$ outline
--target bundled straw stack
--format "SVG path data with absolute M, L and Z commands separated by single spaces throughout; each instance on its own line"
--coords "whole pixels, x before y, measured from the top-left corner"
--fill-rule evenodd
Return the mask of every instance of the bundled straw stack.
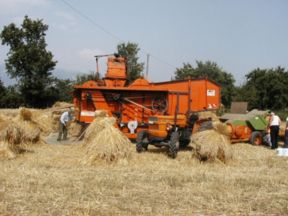
M 8 125 L 0 131 L 0 158 L 3 159 L 12 159 L 16 157 L 16 154 L 20 152 L 21 150 L 20 144 L 21 144 L 22 139 L 22 135 L 23 131 L 14 123 L 12 123 Z
M 10 120 L 5 121 L 0 123 L 0 154 L 1 158 L 14 158 L 16 154 L 24 150 L 23 147 L 26 144 L 33 143 L 37 143 L 40 139 L 40 130 L 37 126 L 32 120 L 32 114 L 30 110 L 24 108 L 20 108 L 19 114 L 14 121 Z
M 192 141 L 191 145 L 194 147 L 195 151 L 194 153 L 199 160 L 204 161 L 212 161 L 219 160 L 225 163 L 231 159 L 232 159 L 232 154 L 231 143 L 229 137 L 229 133 L 226 127 L 226 125 L 218 122 L 213 124 L 214 129 L 210 130 L 207 130 L 196 133 L 192 135 L 191 140 Z
M 0 159 L 13 159 L 16 157 L 15 148 L 14 150 L 12 146 L 11 148 L 11 144 L 10 146 L 9 143 L 2 141 L 0 141 Z
M 115 118 L 111 117 L 107 117 L 107 113 L 104 111 L 97 111 L 96 114 L 95 119 L 90 125 L 87 129 L 85 134 L 83 147 L 86 149 L 86 154 L 82 161 L 85 164 L 93 165 L 99 160 L 105 161 L 109 163 L 117 161 L 121 159 L 125 159 L 129 158 L 131 153 L 129 147 L 131 144 L 130 140 L 122 133 L 119 129 L 115 128 Z
M 198 112 L 198 114 L 199 120 L 206 119 L 210 118 L 213 122 L 215 122 L 219 121 L 219 119 L 216 114 L 211 111 L 201 111 L 203 112 Z

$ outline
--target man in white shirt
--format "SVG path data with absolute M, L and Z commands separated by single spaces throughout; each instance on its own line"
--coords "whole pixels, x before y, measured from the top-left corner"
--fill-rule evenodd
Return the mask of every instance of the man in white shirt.
M 280 117 L 274 114 L 276 113 L 271 112 L 270 121 L 269 119 L 270 127 L 271 141 L 272 145 L 271 149 L 275 149 L 278 148 L 278 142 L 279 130 L 281 122 L 280 118 L 278 118 Z
M 63 140 L 67 140 L 67 138 L 68 128 L 67 128 L 69 121 L 71 121 L 73 117 L 72 116 L 73 109 L 71 107 L 69 110 L 63 113 L 62 114 L 60 118 L 59 125 L 59 132 L 58 136 L 57 141 L 61 141 L 62 136 L 63 134 Z

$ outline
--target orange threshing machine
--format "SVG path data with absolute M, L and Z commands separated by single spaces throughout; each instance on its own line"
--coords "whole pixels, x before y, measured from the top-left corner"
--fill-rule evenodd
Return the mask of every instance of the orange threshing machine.
M 147 148 L 145 141 L 151 143 L 157 143 L 161 145 L 169 143 L 171 136 L 170 130 L 175 132 L 179 128 L 187 128 L 189 119 L 195 119 L 195 113 L 199 111 L 219 109 L 220 103 L 220 86 L 213 82 L 207 79 L 187 80 L 152 83 L 142 77 L 129 84 L 127 82 L 126 65 L 124 57 L 115 56 L 108 56 L 108 63 L 107 72 L 102 80 L 98 81 L 91 80 L 74 87 L 74 102 L 76 119 L 82 123 L 91 123 L 94 119 L 94 114 L 96 110 L 106 110 L 110 116 L 115 116 L 117 119 L 117 125 L 119 129 L 131 139 L 137 139 L 137 143 L 136 147 L 138 152 L 142 152 L 143 148 Z

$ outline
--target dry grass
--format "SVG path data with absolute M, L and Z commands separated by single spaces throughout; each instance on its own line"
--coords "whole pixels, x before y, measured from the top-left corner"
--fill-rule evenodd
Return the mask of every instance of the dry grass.
M 76 143 L 69 145 L 51 145 L 43 144 L 27 146 L 27 153 L 18 155 L 14 160 L 0 161 L 0 215 L 111 215 L 254 215 L 288 215 L 288 190 L 287 175 L 288 157 L 278 157 L 275 151 L 261 147 L 253 146 L 246 144 L 236 144 L 231 146 L 234 153 L 233 159 L 226 164 L 217 161 L 213 163 L 203 163 L 193 157 L 193 149 L 189 148 L 179 152 L 176 159 L 167 158 L 166 149 L 160 149 L 149 146 L 148 151 L 138 155 L 133 144 L 128 145 L 131 156 L 129 160 L 119 160 L 115 163 L 108 163 L 101 161 L 93 166 L 83 165 L 82 160 L 86 153 L 82 145 Z
M 287 194 L 288 190 L 287 173 L 288 158 L 277 157 L 274 151 L 245 144 L 232 145 L 235 152 L 235 159 L 227 165 L 220 163 L 201 163 L 191 157 L 191 151 L 180 151 L 177 158 L 173 160 L 167 157 L 165 151 L 152 148 L 151 150 L 142 154 L 135 153 L 134 146 L 130 146 L 132 153 L 131 160 L 110 165 L 103 163 L 93 167 L 81 165 L 79 159 L 85 154 L 78 145 L 43 145 L 31 146 L 31 150 L 35 153 L 24 154 L 12 161 L 1 161 L 0 166 L 0 212 L 4 215 L 288 215 L 288 209 L 287 205 L 288 199 Z

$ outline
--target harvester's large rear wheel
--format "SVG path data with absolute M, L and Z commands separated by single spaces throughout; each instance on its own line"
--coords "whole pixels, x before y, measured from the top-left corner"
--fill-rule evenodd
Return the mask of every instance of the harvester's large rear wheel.
M 185 148 L 189 145 L 192 133 L 192 129 L 191 128 L 188 128 L 184 129 L 184 130 L 180 132 L 179 139 L 179 147 L 181 148 Z
M 259 131 L 256 131 L 252 132 L 250 139 L 250 143 L 253 145 L 262 145 L 263 143 L 263 137 L 261 132 Z
M 179 133 L 177 132 L 172 132 L 169 143 L 168 148 L 168 154 L 172 159 L 176 158 L 179 148 Z
M 144 149 L 147 150 L 148 148 L 148 135 L 147 131 L 143 130 L 144 131 L 140 131 L 137 135 L 136 142 L 136 151 L 139 153 L 143 151 Z

